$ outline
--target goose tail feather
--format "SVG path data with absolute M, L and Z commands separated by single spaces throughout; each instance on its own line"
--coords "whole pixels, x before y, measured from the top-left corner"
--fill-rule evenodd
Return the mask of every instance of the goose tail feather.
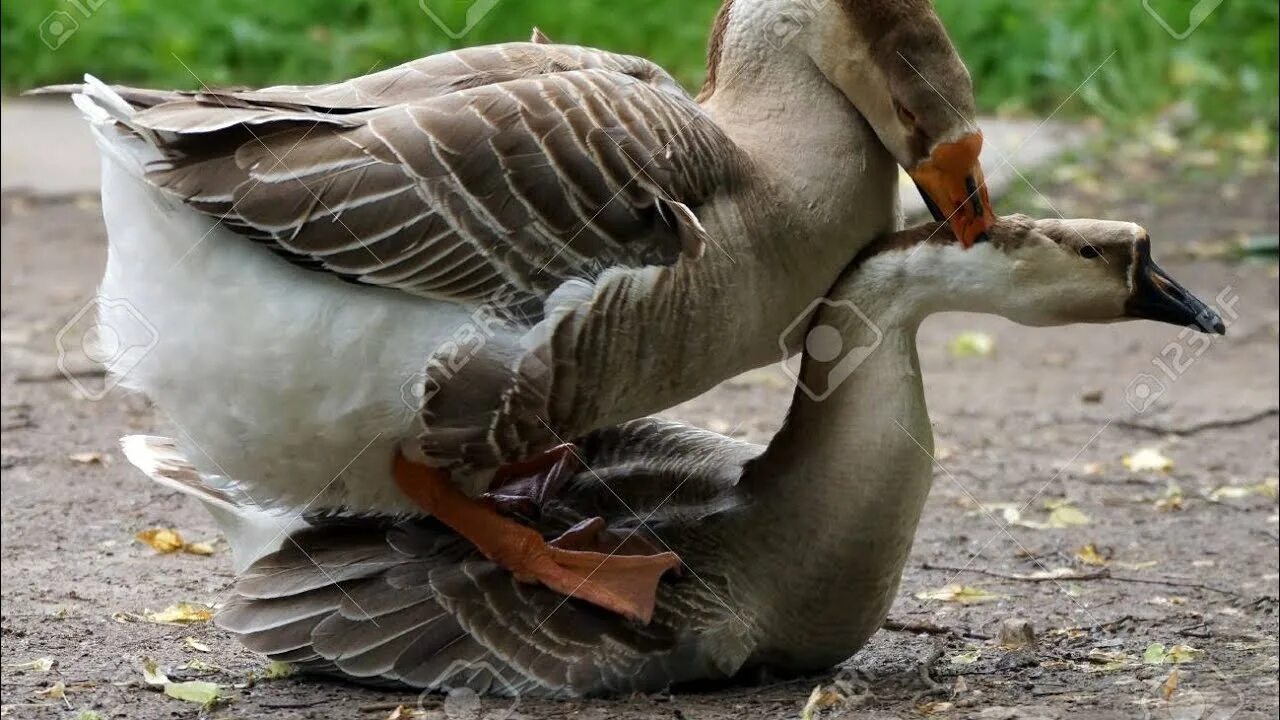
M 121 448 L 127 460 L 154 481 L 164 486 L 200 500 L 213 518 L 232 549 L 233 561 L 237 574 L 246 569 L 257 559 L 276 550 L 290 533 L 309 525 L 301 517 L 262 509 L 226 479 L 202 475 L 187 458 L 173 439 L 158 436 L 132 435 L 121 438 Z

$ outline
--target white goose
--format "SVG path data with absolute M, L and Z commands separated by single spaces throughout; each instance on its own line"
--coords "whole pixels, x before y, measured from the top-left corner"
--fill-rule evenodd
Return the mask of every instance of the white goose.
M 933 439 L 914 338 L 921 320 L 935 312 L 962 310 L 997 314 L 1033 326 L 1149 318 L 1221 333 L 1221 319 L 1152 262 L 1146 232 L 1134 223 L 1001 217 L 990 229 L 992 242 L 970 251 L 936 241 L 948 233 L 932 225 L 890 235 L 869 247 L 837 284 L 809 327 L 810 337 L 840 340 L 836 357 L 804 356 L 801 380 L 784 427 L 765 448 L 678 423 L 645 418 L 591 433 L 577 444 L 588 470 L 572 473 L 562 493 L 535 505 L 536 527 L 550 538 L 591 517 L 606 517 L 618 553 L 646 552 L 643 539 L 672 547 L 689 564 L 690 577 L 662 580 L 654 619 L 647 627 L 518 581 L 431 519 L 380 517 L 312 518 L 285 543 L 283 520 L 222 500 L 163 439 L 127 438 L 127 455 L 152 477 L 200 497 L 218 510 L 224 532 L 245 562 L 265 550 L 261 537 L 280 547 L 243 571 L 218 622 L 252 649 L 310 670 L 367 682 L 533 696 L 654 692 L 679 682 L 728 678 L 761 669 L 783 676 L 821 671 L 851 656 L 880 627 L 893 601 L 930 486 Z M 851 373 L 841 371 L 845 358 L 863 347 L 873 348 Z
M 677 562 L 670 553 L 626 560 L 556 547 L 471 498 L 485 490 L 496 468 L 601 426 L 654 412 L 700 393 L 725 378 L 776 359 L 778 336 L 874 235 L 897 227 L 896 165 L 908 168 L 966 245 L 981 238 L 992 217 L 981 182 L 970 79 L 925 0 L 836 1 L 735 0 L 724 5 L 712 34 L 707 86 L 696 103 L 662 70 L 644 59 L 546 42 L 504 44 L 440 54 L 336 85 L 194 92 L 108 87 L 92 78 L 68 90 L 93 125 L 104 157 L 103 210 L 111 242 L 99 319 L 123 334 L 137 313 L 156 331 L 156 345 L 122 380 L 145 394 L 181 428 L 181 446 L 201 472 L 232 477 L 259 503 L 285 507 L 390 512 L 429 511 L 521 576 L 638 618 L 648 618 L 658 576 Z M 775 35 L 779 20 L 804 9 L 785 44 Z M 527 475 L 565 458 L 561 452 L 506 474 Z M 431 388 L 425 397 L 406 403 L 404 389 L 416 383 Z M 391 463 L 401 449 L 416 462 Z

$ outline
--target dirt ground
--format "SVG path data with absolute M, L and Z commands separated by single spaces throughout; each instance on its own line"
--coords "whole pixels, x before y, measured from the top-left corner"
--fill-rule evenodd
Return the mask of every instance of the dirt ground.
M 988 317 L 953 315 L 931 318 L 919 338 L 938 450 L 935 485 L 890 623 L 848 666 L 814 678 L 756 687 L 599 701 L 483 703 L 477 716 L 464 698 L 426 698 L 422 718 L 799 718 L 816 687 L 812 717 L 1069 718 L 1272 718 L 1277 713 L 1277 386 L 1277 276 L 1274 258 L 1249 261 L 1213 257 L 1219 240 L 1277 233 L 1277 178 L 1271 166 L 1256 176 L 1226 185 L 1212 179 L 1162 184 L 1157 195 L 1043 187 L 1063 214 L 1135 218 L 1150 228 L 1160 263 L 1201 298 L 1235 306 L 1229 334 L 1203 347 L 1169 326 L 1146 323 L 1036 330 Z M 293 677 L 269 680 L 265 664 L 210 624 L 159 625 L 137 618 L 180 601 L 217 603 L 231 578 L 228 553 L 159 555 L 132 538 L 147 527 L 175 527 L 191 541 L 214 538 L 214 525 L 196 503 L 147 481 L 124 461 L 115 444 L 122 434 L 164 429 L 144 400 L 112 390 L 100 401 L 84 400 L 58 370 L 55 337 L 91 298 L 106 249 L 98 208 L 92 201 L 3 198 L 3 714 L 15 718 L 327 718 L 385 719 L 399 703 L 417 708 L 419 697 Z M 761 441 L 777 428 L 790 395 L 777 368 L 750 373 L 672 411 L 675 416 Z M 174 680 L 207 680 L 221 684 L 229 701 L 207 710 L 147 688 L 141 670 L 143 657 L 153 658 Z M 1028 620 L 1039 639 L 1034 649 L 1002 650 L 995 639 L 1003 621 Z M 945 692 L 928 697 L 913 665 L 937 645 L 944 651 L 935 673 Z M 950 343 L 965 330 L 992 337 L 994 353 L 958 358 Z M 1130 470 L 1121 459 L 1145 448 L 1156 449 L 1174 464 L 1167 472 Z M 970 604 L 916 597 L 956 583 Z M 1152 363 L 1177 358 L 1175 380 Z M 870 690 L 857 691 L 852 667 L 862 671 Z M 94 390 L 103 380 L 88 375 L 78 380 Z M 53 659 L 51 670 L 30 661 Z

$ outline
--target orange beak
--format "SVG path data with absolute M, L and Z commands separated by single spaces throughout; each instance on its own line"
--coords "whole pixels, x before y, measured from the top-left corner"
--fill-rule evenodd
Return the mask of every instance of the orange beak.
M 929 157 L 908 173 L 916 183 L 935 220 L 949 223 L 955 236 L 965 248 L 988 239 L 986 234 L 995 219 L 990 203 L 979 158 L 983 140 L 982 134 L 976 132 L 957 141 L 936 146 Z

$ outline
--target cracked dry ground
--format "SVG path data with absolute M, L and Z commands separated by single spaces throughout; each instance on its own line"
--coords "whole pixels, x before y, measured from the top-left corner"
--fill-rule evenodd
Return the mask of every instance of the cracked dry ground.
M 849 663 L 870 676 L 870 692 L 857 692 L 848 669 L 780 684 L 611 700 L 517 703 L 512 718 L 798 718 L 816 686 L 813 716 L 987 718 L 1275 718 L 1277 703 L 1277 521 L 1273 479 L 1277 473 L 1277 283 L 1275 262 L 1193 258 L 1190 250 L 1237 233 L 1275 234 L 1277 178 L 1271 174 L 1238 183 L 1238 193 L 1220 201 L 1213 186 L 1167 187 L 1169 202 L 1089 200 L 1063 191 L 1054 197 L 1065 214 L 1139 218 L 1152 230 L 1160 263 L 1203 298 L 1238 297 L 1239 318 L 1139 418 L 1126 404 L 1125 389 L 1179 334 L 1176 328 L 1150 323 L 1038 330 L 987 317 L 952 315 L 931 318 L 920 333 L 921 354 L 939 451 L 933 490 L 888 628 Z M 208 623 L 181 627 L 119 620 L 181 601 L 217 602 L 231 578 L 227 553 L 158 555 L 132 538 L 146 527 L 177 527 L 190 539 L 213 538 L 214 526 L 196 502 L 148 482 L 122 460 L 115 443 L 125 433 L 166 429 L 143 400 L 114 392 L 101 402 L 83 401 L 57 373 L 54 336 L 91 296 L 104 259 L 104 235 L 94 202 L 9 197 L 3 201 L 3 699 L 5 717 L 181 718 L 198 716 L 200 708 L 144 687 L 140 658 L 153 657 L 175 680 L 202 679 L 222 684 L 231 701 L 206 712 L 211 717 L 385 718 L 399 702 L 415 707 L 418 697 L 298 678 L 263 680 L 264 663 Z M 672 411 L 672 415 L 761 442 L 777 427 L 790 395 L 776 367 L 748 374 Z M 1040 639 L 1035 650 L 1004 651 L 991 639 L 1010 618 L 1028 619 Z M 947 344 L 962 331 L 981 331 L 995 339 L 993 355 L 955 358 Z M 912 665 L 939 644 L 944 652 L 935 673 L 947 692 L 926 698 Z M 1152 447 L 1174 462 L 1169 472 L 1132 472 L 1121 458 Z M 971 605 L 916 597 L 951 584 L 998 596 Z M 1144 663 L 1162 658 L 1151 643 L 1189 646 L 1187 664 Z M 984 513 L 975 504 L 1030 503 L 1017 523 L 1000 505 Z M 430 697 L 423 717 L 446 717 L 457 709 Z M 51 671 L 20 664 L 39 657 L 56 661 Z M 486 703 L 479 710 L 502 717 L 508 703 Z M 66 698 L 39 694 L 60 681 Z M 1216 198 L 1195 208 L 1181 202 L 1206 195 Z M 1028 527 L 1054 517 L 1067 527 Z

